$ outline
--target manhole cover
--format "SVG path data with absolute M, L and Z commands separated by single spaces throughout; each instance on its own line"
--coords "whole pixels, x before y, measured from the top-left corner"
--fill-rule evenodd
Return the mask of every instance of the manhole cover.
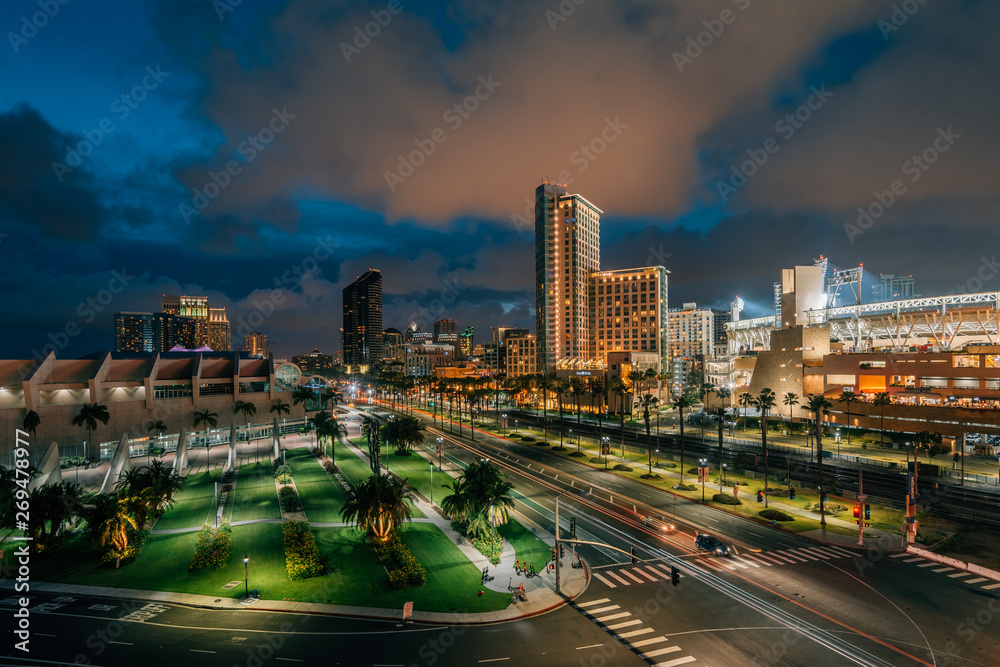
M 235 580 L 237 581 L 231 581 L 221 587 L 224 590 L 228 590 L 237 587 L 241 581 Z

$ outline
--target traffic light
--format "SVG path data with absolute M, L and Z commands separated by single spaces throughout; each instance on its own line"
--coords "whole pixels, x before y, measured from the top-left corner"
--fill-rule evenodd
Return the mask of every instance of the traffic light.
M 856 519 L 860 518 L 861 512 L 861 506 L 856 504 L 853 508 L 853 515 Z
M 576 520 L 573 516 L 570 521 L 570 536 L 572 539 L 576 539 Z
M 631 562 L 633 565 L 638 563 L 638 558 L 637 558 L 634 546 L 630 546 L 631 560 Z
M 870 520 L 871 518 L 871 508 L 870 504 L 866 503 L 864 506 L 864 519 L 866 520 Z
M 679 586 L 680 574 L 679 570 L 675 567 L 671 565 L 671 582 L 673 586 Z
M 554 547 L 552 550 L 551 561 L 552 562 L 556 561 L 557 557 L 557 551 Z
M 822 495 L 822 502 L 826 503 L 828 501 L 828 497 L 825 491 L 824 491 Z
M 564 558 L 565 554 L 565 549 L 564 544 L 560 543 L 559 546 L 559 556 L 560 558 Z
M 757 502 L 763 502 L 763 491 L 758 489 L 757 494 Z
M 791 500 L 795 500 L 796 498 L 796 492 L 794 488 L 790 488 L 789 493 L 789 499 Z

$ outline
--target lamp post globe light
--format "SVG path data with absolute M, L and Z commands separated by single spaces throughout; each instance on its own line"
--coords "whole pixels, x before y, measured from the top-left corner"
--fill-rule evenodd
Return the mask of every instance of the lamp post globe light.
M 245 568 L 245 597 L 249 597 L 248 586 L 248 565 L 249 559 L 248 555 L 243 556 L 243 561 Z
M 703 504 L 705 501 L 705 483 L 707 475 L 707 466 L 708 460 L 702 457 L 699 462 L 700 462 L 701 471 L 702 491 L 702 496 Z
M 501 426 L 502 432 L 502 436 L 505 436 L 505 429 L 507 424 L 507 420 L 508 416 L 505 412 L 502 416 L 502 421 Z
M 438 467 L 438 472 L 442 471 L 442 460 L 443 444 L 443 440 L 442 436 L 437 438 L 439 460 Z
M 720 495 L 723 491 L 723 486 L 725 482 L 725 478 L 724 477 L 727 464 L 723 463 L 721 464 L 720 487 Z

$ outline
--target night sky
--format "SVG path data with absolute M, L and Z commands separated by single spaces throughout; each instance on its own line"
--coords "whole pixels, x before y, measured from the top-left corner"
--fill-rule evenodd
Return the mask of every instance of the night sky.
M 779 270 L 826 255 L 837 268 L 864 264 L 868 273 L 913 274 L 921 295 L 1000 289 L 998 206 L 1000 4 L 994 2 L 737 0 L 628 2 L 508 0 L 493 2 L 148 1 L 4 0 L 0 11 L 0 296 L 2 358 L 27 358 L 54 339 L 63 359 L 113 348 L 113 312 L 158 310 L 162 293 L 205 295 L 228 311 L 235 333 L 245 331 L 254 312 L 277 357 L 339 348 L 342 288 L 370 266 L 383 270 L 385 327 L 449 317 L 486 339 L 490 325 L 534 326 L 533 228 L 520 222 L 531 215 L 533 190 L 542 180 L 563 181 L 602 209 L 602 269 L 664 264 L 671 272 L 669 302 L 722 306 L 738 294 L 747 302 L 746 317 L 768 314 Z

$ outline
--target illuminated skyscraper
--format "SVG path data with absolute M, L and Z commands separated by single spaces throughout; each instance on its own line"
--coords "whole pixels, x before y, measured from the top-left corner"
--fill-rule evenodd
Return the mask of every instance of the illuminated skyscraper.
M 589 298 L 590 275 L 599 270 L 600 210 L 580 195 L 568 193 L 565 186 L 546 183 L 536 188 L 535 230 L 536 323 L 537 327 L 538 373 L 554 372 L 557 366 L 576 367 L 588 364 L 592 359 L 590 351 L 592 337 Z
M 383 358 L 382 297 L 382 279 L 380 271 L 376 269 L 369 269 L 343 290 L 343 320 L 342 347 L 344 355 L 344 364 L 348 366 L 371 365 Z

